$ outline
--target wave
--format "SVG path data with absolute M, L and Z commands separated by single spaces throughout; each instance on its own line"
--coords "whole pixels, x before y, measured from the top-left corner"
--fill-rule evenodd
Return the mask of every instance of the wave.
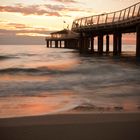
M 118 67 L 111 65 L 112 66 L 108 65 L 101 64 L 99 65 L 92 65 L 94 66 L 88 65 L 80 65 L 79 67 L 75 67 L 71 69 L 72 68 L 68 69 L 50 68 L 46 66 L 44 67 L 38 67 L 32 68 L 28 67 L 22 68 L 24 67 L 12 67 L 0 69 L 0 74 L 19 74 L 40 75 L 57 74 L 62 74 L 69 75 L 71 74 L 82 75 L 83 78 L 87 78 L 84 76 L 86 75 L 89 79 L 92 74 L 92 77 L 97 78 L 95 77 L 100 78 L 102 76 L 104 76 L 104 78 L 108 78 L 116 76 L 117 77 L 121 77 L 125 74 L 126 70 L 120 70 L 120 69 L 119 65 Z M 135 75 L 135 71 L 133 75 L 133 76 L 137 75 L 137 71 L 136 74 Z M 131 73 L 131 70 L 130 71 Z
M 25 74 L 29 75 L 27 74 L 32 75 L 41 75 L 56 74 L 83 74 L 87 73 L 88 70 L 88 73 L 93 73 L 93 72 L 90 67 L 90 69 L 84 67 L 81 69 L 78 68 L 74 69 L 68 69 L 66 70 L 57 68 L 53 69 L 55 68 L 43 67 L 38 67 L 34 68 L 24 67 L 26 68 L 18 67 L 8 67 L 10 68 L 6 68 L 0 69 L 0 74 Z
M 20 57 L 25 56 L 36 56 L 38 54 L 32 53 L 18 53 L 18 56 L 22 56 Z
M 18 67 L 20 68 L 16 67 L 18 68 L 12 67 L 14 68 L 10 68 L 0 69 L 0 74 L 21 74 L 32 75 L 36 76 L 34 75 L 41 75 L 39 76 L 44 75 L 59 74 L 63 74 L 72 73 L 74 72 L 60 70 L 58 69 L 51 69 L 47 67 L 43 67 L 33 68 L 22 68 Z
M 29 75 L 27 74 L 32 75 L 41 75 L 56 74 L 67 74 L 65 75 L 70 74 L 89 74 L 87 75 L 95 73 L 98 74 L 99 72 L 99 74 L 103 72 L 101 71 L 100 71 L 95 68 L 94 71 L 94 73 L 92 69 L 93 68 L 87 67 L 82 67 L 80 70 L 79 68 L 73 69 L 66 69 L 68 70 L 61 69 L 63 70 L 59 69 L 55 68 L 56 69 L 52 68 L 54 69 L 47 67 L 43 67 L 31 68 L 25 67 L 27 68 L 17 67 L 10 67 L 8 68 L 0 69 L 0 74 L 25 74 Z
M 10 55 L 12 56 L 8 56 L 4 55 L 6 56 L 3 55 L 1 57 L 0 55 L 0 60 L 11 59 L 20 58 L 16 56 L 14 56 Z
M 20 58 L 25 56 L 29 57 L 36 56 L 36 54 L 32 53 L 17 53 L 19 54 L 9 55 L 0 55 L 0 60 L 11 59 L 13 59 Z
M 71 111 L 92 111 L 96 109 L 96 106 L 92 104 L 84 103 L 85 104 L 81 104 L 74 107 Z
M 73 112 L 77 111 L 75 112 L 79 111 L 77 112 L 82 111 L 104 111 L 102 112 L 107 111 L 123 111 L 124 109 L 124 107 L 122 106 L 105 106 L 107 107 L 92 105 L 94 104 L 83 103 L 85 104 L 78 105 L 69 111 L 75 111 Z
M 0 74 L 23 74 L 21 73 L 30 74 L 35 74 L 33 73 L 39 74 L 40 73 L 41 75 L 42 72 L 47 73 L 47 72 L 48 71 L 34 68 L 7 68 L 5 69 L 0 69 Z

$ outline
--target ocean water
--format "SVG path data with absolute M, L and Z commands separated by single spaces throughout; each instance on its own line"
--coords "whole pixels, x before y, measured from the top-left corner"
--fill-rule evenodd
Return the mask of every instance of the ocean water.
M 0 118 L 39 115 L 68 112 L 99 112 L 131 112 L 140 111 L 140 60 L 134 58 L 134 50 L 135 46 L 124 46 L 124 50 L 128 53 L 123 53 L 122 57 L 109 55 L 98 56 L 96 55 L 81 55 L 78 51 L 70 49 L 50 48 L 46 48 L 45 46 L 33 45 L 28 46 L 24 45 L 1 45 L 0 48 Z

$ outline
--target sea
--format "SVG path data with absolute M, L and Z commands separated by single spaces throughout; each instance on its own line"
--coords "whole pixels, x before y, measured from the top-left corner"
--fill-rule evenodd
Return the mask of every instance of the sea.
M 108 54 L 101 55 L 93 54 L 80 54 L 78 50 L 69 49 L 61 48 L 48 48 L 44 45 L 0 45 L 0 118 L 18 117 L 29 116 L 33 116 L 51 114 L 66 113 L 97 112 L 101 113 L 108 112 L 140 112 L 140 59 L 135 59 L 135 45 L 123 45 L 123 52 L 121 56 L 113 56 L 112 53 Z

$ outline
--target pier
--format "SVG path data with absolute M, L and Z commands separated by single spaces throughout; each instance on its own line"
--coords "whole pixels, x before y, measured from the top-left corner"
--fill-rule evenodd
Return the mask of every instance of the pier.
M 78 49 L 80 53 L 85 53 L 89 52 L 93 53 L 95 52 L 94 45 L 94 40 L 96 36 L 97 38 L 97 44 L 98 48 L 97 52 L 101 55 L 103 54 L 104 41 L 104 37 L 106 37 L 106 43 L 105 41 L 106 47 L 106 53 L 110 53 L 110 45 L 109 47 L 110 41 L 110 35 L 113 35 L 113 55 L 117 55 L 121 54 L 122 50 L 122 34 L 127 33 L 136 33 L 136 56 L 140 58 L 140 2 L 121 10 L 109 13 L 107 13 L 85 17 L 74 20 L 72 26 L 71 30 L 68 30 L 64 29 L 64 30 L 52 33 L 50 37 L 46 37 L 46 41 L 47 47 L 52 47 L 52 41 L 56 42 L 54 47 L 60 47 L 61 49 L 61 42 L 64 41 L 64 45 L 63 47 L 67 48 L 71 48 Z

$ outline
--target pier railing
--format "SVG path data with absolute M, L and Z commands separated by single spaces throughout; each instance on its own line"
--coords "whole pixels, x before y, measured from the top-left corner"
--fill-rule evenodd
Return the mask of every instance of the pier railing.
M 138 3 L 137 3 L 129 7 L 122 10 L 109 13 L 105 13 L 98 15 L 91 16 L 87 17 L 80 18 L 73 21 L 72 28 L 72 30 L 75 30 L 81 28 L 87 27 L 91 28 L 89 27 L 94 27 L 99 25 L 103 25 L 104 26 L 110 24 L 108 25 L 113 24 L 118 24 L 122 22 L 129 21 L 130 21 L 138 17 L 140 17 L 140 2 Z

